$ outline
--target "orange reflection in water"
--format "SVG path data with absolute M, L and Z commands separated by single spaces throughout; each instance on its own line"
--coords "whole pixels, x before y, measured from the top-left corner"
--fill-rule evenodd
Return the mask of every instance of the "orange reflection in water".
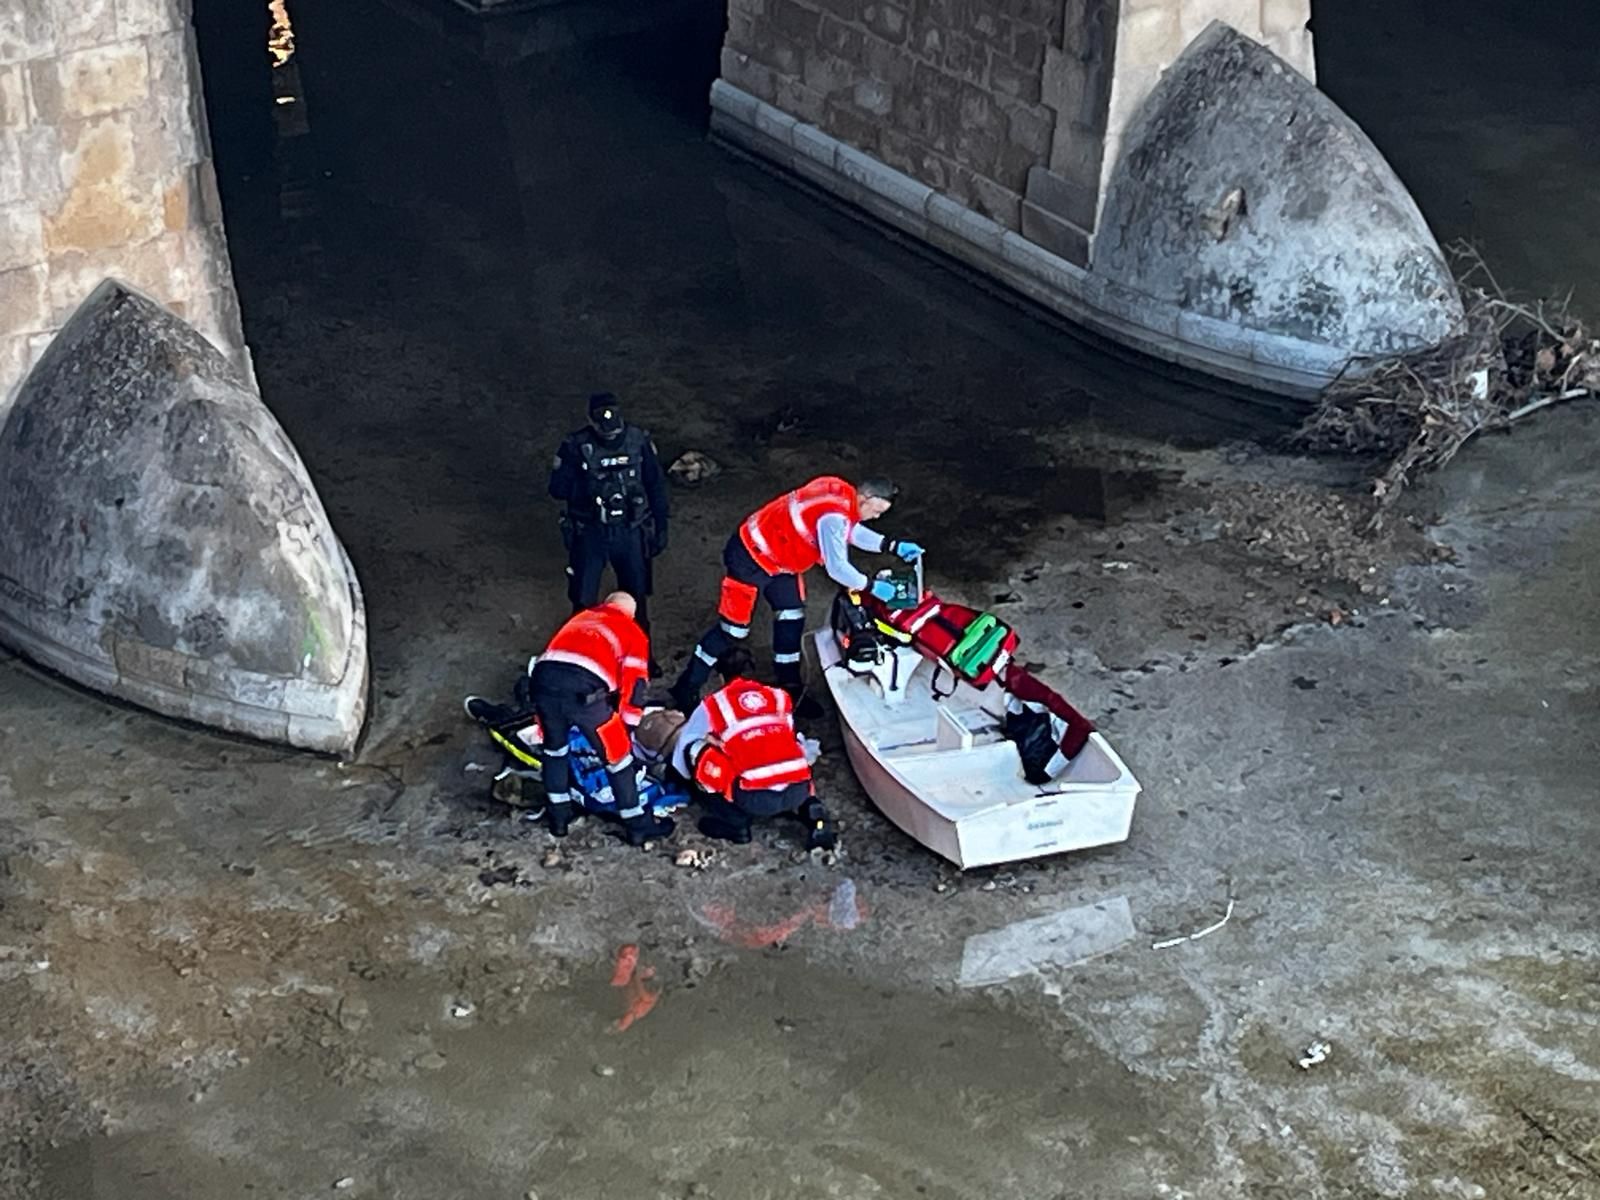
M 269 0 L 268 7 L 272 20 L 267 46 L 275 68 L 283 67 L 293 58 L 295 51 L 294 31 L 288 13 L 285 0 Z

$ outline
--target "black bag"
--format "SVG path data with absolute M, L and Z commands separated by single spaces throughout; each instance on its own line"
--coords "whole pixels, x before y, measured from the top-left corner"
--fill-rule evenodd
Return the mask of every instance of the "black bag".
M 1003 725 L 1003 735 L 1017 745 L 1026 781 L 1038 785 L 1049 782 L 1048 764 L 1060 749 L 1049 712 L 1036 712 L 1025 709 L 1019 713 L 1006 713 Z

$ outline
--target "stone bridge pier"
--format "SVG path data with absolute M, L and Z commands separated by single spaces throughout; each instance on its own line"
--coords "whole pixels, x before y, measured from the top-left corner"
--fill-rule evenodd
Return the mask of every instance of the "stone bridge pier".
M 1353 360 L 1440 342 L 1460 318 L 1459 297 L 1437 245 L 1408 193 L 1363 133 L 1316 89 L 1309 0 L 733 0 L 713 104 L 715 133 L 1005 282 L 1034 300 L 1131 347 L 1224 378 L 1291 394 L 1315 392 Z

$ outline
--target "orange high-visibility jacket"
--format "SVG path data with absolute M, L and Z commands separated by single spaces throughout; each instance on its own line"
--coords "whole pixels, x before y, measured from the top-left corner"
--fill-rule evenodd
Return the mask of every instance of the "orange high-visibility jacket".
M 648 638 L 635 620 L 617 608 L 603 604 L 574 614 L 554 635 L 538 661 L 563 662 L 582 667 L 601 679 L 608 688 L 619 695 L 619 713 L 627 723 L 634 724 L 641 718 L 642 710 L 635 700 L 639 685 L 648 679 Z
M 705 703 L 710 717 L 709 744 L 696 763 L 695 776 L 700 785 L 731 799 L 736 784 L 748 789 L 772 789 L 810 780 L 811 771 L 794 728 L 791 699 L 785 692 L 747 679 L 737 679 L 708 697 Z
M 801 574 L 822 561 L 817 528 L 819 519 L 830 513 L 841 514 L 852 525 L 859 520 L 859 499 L 854 486 L 839 477 L 823 476 L 815 479 L 761 507 L 742 524 L 739 531 L 742 542 L 757 564 L 769 574 Z

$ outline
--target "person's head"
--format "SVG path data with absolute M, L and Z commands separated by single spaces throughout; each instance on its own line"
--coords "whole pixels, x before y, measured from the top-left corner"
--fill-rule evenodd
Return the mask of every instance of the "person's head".
M 717 673 L 725 683 L 741 678 L 749 678 L 753 676 L 755 660 L 747 648 L 738 645 L 731 647 L 718 658 L 715 668 Z
M 588 403 L 589 424 L 604 442 L 613 442 L 623 434 L 625 424 L 619 400 L 613 393 L 597 393 L 590 396 Z
M 857 486 L 858 504 L 860 518 L 864 521 L 873 520 L 887 512 L 893 503 L 898 491 L 896 485 L 888 479 L 877 477 L 862 480 Z
M 634 618 L 637 612 L 637 602 L 631 594 L 623 591 L 614 591 L 605 597 L 602 604 L 619 610 L 629 617 Z

